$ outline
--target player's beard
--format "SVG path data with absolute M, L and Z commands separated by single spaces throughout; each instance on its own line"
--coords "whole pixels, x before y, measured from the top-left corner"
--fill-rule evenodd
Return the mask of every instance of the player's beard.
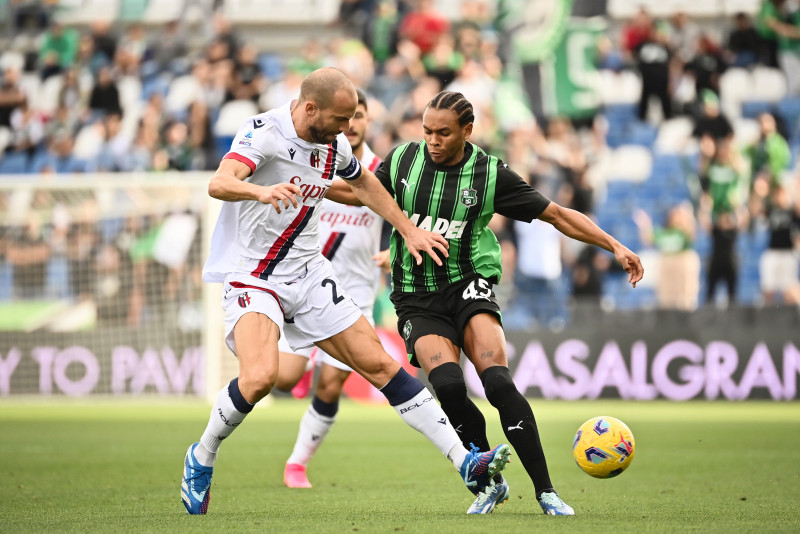
M 322 144 L 328 144 L 334 141 L 338 135 L 338 131 L 334 133 L 332 132 L 327 132 L 324 130 L 312 125 L 309 129 L 311 140 L 313 143 Z

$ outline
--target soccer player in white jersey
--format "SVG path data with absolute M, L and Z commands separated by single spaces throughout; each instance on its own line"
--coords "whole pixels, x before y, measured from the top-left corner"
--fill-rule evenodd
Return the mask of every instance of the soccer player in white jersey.
M 221 443 L 240 425 L 256 403 L 270 393 L 279 371 L 278 340 L 281 325 L 291 348 L 295 350 L 314 344 L 358 372 L 383 393 L 403 420 L 428 438 L 456 466 L 468 488 L 482 491 L 505 465 L 511 452 L 505 443 L 487 452 L 468 451 L 429 390 L 386 353 L 372 327 L 338 281 L 331 265 L 320 253 L 319 228 L 320 204 L 335 174 L 348 181 L 360 201 L 391 223 L 404 238 L 407 249 L 420 264 L 423 251 L 441 266 L 440 256 L 447 257 L 447 243 L 443 236 L 417 228 L 403 213 L 371 171 L 361 168 L 345 136 L 358 104 L 355 86 L 342 72 L 329 67 L 313 71 L 302 82 L 299 98 L 280 108 L 247 119 L 232 142 L 231 150 L 223 159 L 209 185 L 209 195 L 224 201 L 211 241 L 211 250 L 202 273 L 206 282 L 223 282 L 226 343 L 239 359 L 239 375 L 219 391 L 200 441 L 189 446 L 185 456 L 181 498 L 189 514 L 205 514 L 208 509 L 213 466 Z
M 323 211 L 320 220 L 322 254 L 331 261 L 334 271 L 347 292 L 368 320 L 372 321 L 374 303 L 379 279 L 379 270 L 375 263 L 383 257 L 388 267 L 388 255 L 379 253 L 380 242 L 383 220 L 368 208 L 363 206 L 348 206 L 325 199 L 322 204 Z M 316 359 L 321 363 L 319 376 L 312 401 L 301 421 L 296 443 L 285 467 L 284 482 L 289 488 L 311 488 L 306 472 L 307 463 L 320 446 L 334 423 L 343 386 L 352 369 L 317 348 Z M 381 161 L 366 144 L 365 138 L 369 121 L 366 97 L 362 91 L 357 90 L 358 100 L 356 111 L 346 135 L 355 156 L 365 168 L 374 171 Z M 279 384 L 282 380 L 285 359 L 297 359 L 297 356 L 281 352 Z M 306 381 L 309 374 L 313 374 L 313 368 L 301 378 Z M 303 367 L 295 365 L 289 367 L 296 369 Z M 292 378 L 296 381 L 299 377 L 295 374 Z

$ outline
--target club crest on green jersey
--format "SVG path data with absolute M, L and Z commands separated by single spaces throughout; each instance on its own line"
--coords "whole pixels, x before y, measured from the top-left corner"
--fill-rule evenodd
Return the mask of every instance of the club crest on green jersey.
M 471 207 L 477 203 L 477 190 L 469 188 L 466 188 L 461 191 L 461 194 L 459 200 L 464 206 Z

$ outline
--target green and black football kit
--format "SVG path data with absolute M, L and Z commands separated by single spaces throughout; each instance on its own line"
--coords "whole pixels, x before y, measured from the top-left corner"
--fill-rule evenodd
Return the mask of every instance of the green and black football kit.
M 423 264 L 418 265 L 407 249 L 401 235 L 395 230 L 391 236 L 392 290 L 391 298 L 398 315 L 398 330 L 404 339 L 413 364 L 418 366 L 414 353 L 414 343 L 421 335 L 434 334 L 446 337 L 462 348 L 464 328 L 471 317 L 479 313 L 491 313 L 500 318 L 500 310 L 492 288 L 502 275 L 500 245 L 488 225 L 495 213 L 517 220 L 530 222 L 544 211 L 550 201 L 533 188 L 499 159 L 486 154 L 480 147 L 467 142 L 463 159 L 454 166 L 438 166 L 431 159 L 424 142 L 403 144 L 392 150 L 375 173 L 410 220 L 418 227 L 442 234 L 449 242 L 449 258 L 441 257 L 443 265 L 438 267 L 433 259 L 423 254 Z

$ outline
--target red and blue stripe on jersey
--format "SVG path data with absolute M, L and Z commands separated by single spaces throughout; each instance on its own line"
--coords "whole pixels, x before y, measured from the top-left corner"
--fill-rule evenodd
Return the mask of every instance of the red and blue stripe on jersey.
M 259 278 L 266 280 L 273 271 L 279 262 L 286 256 L 293 245 L 295 240 L 302 232 L 313 216 L 314 207 L 303 205 L 297 216 L 278 238 L 269 250 L 267 254 L 259 263 L 257 267 L 251 274 Z

